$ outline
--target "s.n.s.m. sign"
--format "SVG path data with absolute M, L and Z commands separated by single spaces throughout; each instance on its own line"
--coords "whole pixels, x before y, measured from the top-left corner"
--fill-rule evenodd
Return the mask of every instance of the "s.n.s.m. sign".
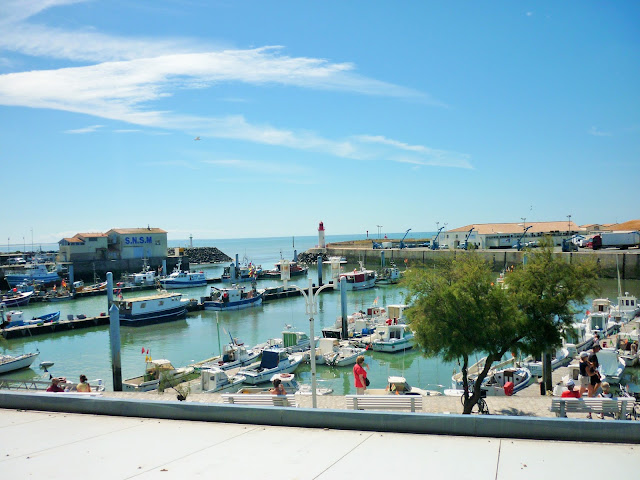
M 150 244 L 153 243 L 152 237 L 151 236 L 143 237 L 145 236 L 140 236 L 138 237 L 125 237 L 124 240 L 124 244 L 127 245 Z

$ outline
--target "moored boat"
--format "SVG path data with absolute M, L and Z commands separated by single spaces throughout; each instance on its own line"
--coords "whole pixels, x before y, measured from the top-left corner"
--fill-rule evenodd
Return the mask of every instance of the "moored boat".
M 300 384 L 296 379 L 295 373 L 282 373 L 280 374 L 275 374 L 269 379 L 272 383 L 276 379 L 280 379 L 282 385 L 287 394 L 312 395 L 311 385 L 305 384 Z M 254 394 L 271 394 L 271 386 L 267 387 L 243 387 L 239 389 L 237 393 Z M 328 395 L 332 393 L 333 389 L 325 387 L 316 387 L 316 395 Z
M 243 343 L 239 342 L 236 339 L 232 339 L 232 342 L 222 347 L 222 355 L 213 357 L 196 363 L 192 365 L 196 370 L 215 367 L 225 370 L 233 368 L 242 367 L 256 362 L 260 355 L 261 350 L 253 349 L 247 349 Z
M 256 265 L 249 261 L 245 258 L 244 263 L 237 265 L 233 263 L 223 269 L 223 273 L 221 276 L 221 281 L 234 283 L 238 282 L 255 281 L 262 273 L 262 268 L 260 265 Z
M 5 278 L 8 284 L 12 287 L 24 282 L 26 283 L 33 282 L 40 282 L 45 285 L 48 285 L 59 282 L 61 279 L 57 272 L 49 270 L 45 264 L 32 264 L 24 267 L 24 269 L 5 274 Z
M 123 391 L 137 391 L 141 392 L 153 390 L 158 388 L 163 377 L 170 382 L 178 383 L 194 371 L 193 367 L 185 367 L 175 368 L 168 359 L 159 359 L 157 360 L 149 360 L 146 364 L 145 373 L 140 376 L 127 379 L 122 382 Z
M 170 275 L 160 278 L 159 281 L 164 289 L 200 287 L 207 284 L 204 272 L 193 272 L 181 270 L 181 260 Z
M 308 274 L 308 267 L 301 265 L 295 261 L 290 261 L 285 264 L 288 265 L 289 273 L 289 277 L 302 276 Z M 263 271 L 259 274 L 261 278 L 262 277 L 280 278 L 282 273 L 281 269 L 284 262 L 281 261 L 274 264 L 275 268 L 272 270 Z
M 174 293 L 162 292 L 154 295 L 118 300 L 114 300 L 113 303 L 119 310 L 120 320 L 120 325 L 131 326 L 139 326 L 176 320 L 185 316 L 187 311 L 188 300 L 183 300 L 181 293 Z
M 221 288 L 212 286 L 209 295 L 205 297 L 201 297 L 201 302 L 206 310 L 222 311 L 223 310 L 236 310 L 261 305 L 264 293 L 253 288 L 247 291 L 244 286 L 232 285 L 231 287 Z
M 0 308 L 0 328 L 5 329 L 29 325 L 34 325 L 57 322 L 60 317 L 60 311 L 55 312 L 28 319 L 24 317 L 24 312 L 20 311 L 14 311 L 4 312 L 4 308 Z
M 442 392 L 435 390 L 427 390 L 411 386 L 403 376 L 389 376 L 388 379 L 386 389 L 365 389 L 365 395 L 382 395 L 386 394 L 399 395 L 410 395 L 433 396 L 442 396 Z
M 23 354 L 17 356 L 7 355 L 0 355 L 0 374 L 6 373 L 30 367 L 31 365 L 39 355 L 39 351 L 36 352 Z
M 17 292 L 17 291 L 1 297 L 0 303 L 4 303 L 6 307 L 13 307 L 26 306 L 34 294 L 34 291 L 22 292 Z
M 376 351 L 392 353 L 404 351 L 412 348 L 414 336 L 407 324 L 390 324 L 377 327 L 375 332 L 371 338 L 371 348 Z
M 259 364 L 241 369 L 238 374 L 246 376 L 245 383 L 252 384 L 257 384 L 267 382 L 275 373 L 292 373 L 299 366 L 304 356 L 300 353 L 290 355 L 284 349 L 268 349 L 263 351 L 261 361 Z
M 355 269 L 351 272 L 341 273 L 337 281 L 340 282 L 343 277 L 346 280 L 345 287 L 347 291 L 354 291 L 374 288 L 377 275 L 375 271 L 366 269 L 361 264 L 360 269 Z
M 246 378 L 242 375 L 230 375 L 219 367 L 209 367 L 201 369 L 201 388 L 203 393 L 214 393 L 232 389 L 242 383 Z

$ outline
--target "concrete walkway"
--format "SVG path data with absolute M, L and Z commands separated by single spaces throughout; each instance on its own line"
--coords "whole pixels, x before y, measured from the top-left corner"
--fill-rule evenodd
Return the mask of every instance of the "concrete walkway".
M 640 458 L 640 446 L 624 444 L 604 444 L 462 437 L 287 427 L 278 427 L 192 421 L 167 420 L 0 409 L 0 470 L 3 478 L 76 478 L 84 476 L 94 479 L 123 479 L 258 478 L 275 477 L 279 479 L 385 479 L 397 477 L 474 479 L 479 480 L 539 479 L 546 475 L 560 475 L 588 450 L 621 466 L 635 466 Z

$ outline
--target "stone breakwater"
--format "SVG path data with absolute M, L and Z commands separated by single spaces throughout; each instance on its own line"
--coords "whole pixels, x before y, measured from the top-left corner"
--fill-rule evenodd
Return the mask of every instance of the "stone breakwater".
M 328 260 L 330 256 L 325 253 L 318 254 L 318 253 L 303 252 L 303 253 L 298 254 L 298 261 L 305 264 L 309 265 L 313 264 L 317 264 L 317 260 L 318 256 L 322 257 L 323 262 Z
M 195 263 L 199 264 L 206 263 L 224 263 L 233 261 L 233 259 L 226 254 L 215 247 L 196 247 L 192 248 L 184 248 L 184 255 L 188 258 L 190 263 Z M 170 255 L 174 254 L 170 252 L 173 249 L 169 249 Z

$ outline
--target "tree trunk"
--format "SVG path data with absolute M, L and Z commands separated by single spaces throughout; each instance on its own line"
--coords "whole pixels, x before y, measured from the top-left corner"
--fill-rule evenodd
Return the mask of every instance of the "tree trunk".
M 553 390 L 552 377 L 552 369 L 551 364 L 552 358 L 550 353 L 543 353 L 543 382 L 545 386 L 545 392 Z

